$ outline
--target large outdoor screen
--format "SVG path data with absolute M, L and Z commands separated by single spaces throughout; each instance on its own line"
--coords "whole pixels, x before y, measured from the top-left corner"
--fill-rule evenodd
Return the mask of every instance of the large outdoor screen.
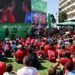
M 0 0 L 0 23 L 16 23 L 14 22 L 19 23 L 31 23 L 31 0 Z

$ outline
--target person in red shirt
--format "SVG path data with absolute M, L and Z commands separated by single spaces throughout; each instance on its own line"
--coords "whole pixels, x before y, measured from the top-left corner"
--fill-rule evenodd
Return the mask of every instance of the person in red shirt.
M 2 50 L 2 43 L 0 41 L 0 50 Z
M 72 59 L 74 68 L 75 70 L 75 51 L 72 55 Z
M 60 56 L 58 57 L 59 59 L 57 62 L 61 63 L 64 67 L 67 62 L 71 62 L 73 60 L 70 58 L 70 54 L 71 55 L 69 51 L 65 51 L 62 55 L 60 58 Z
M 65 51 L 65 46 L 64 45 L 62 46 L 57 49 L 56 50 L 57 55 L 59 51 L 60 55 L 62 55 Z
M 44 47 L 45 52 L 47 53 L 48 50 L 50 50 L 50 46 L 48 42 L 46 42 L 46 45 Z
M 54 45 L 53 47 L 52 45 L 50 50 L 48 50 L 48 60 L 52 62 L 55 62 L 56 60 L 56 55 L 54 49 Z
M 41 46 L 45 46 L 45 42 L 43 40 L 41 43 Z
M 12 2 L 11 3 L 4 7 L 2 11 L 2 17 L 0 18 L 0 22 L 10 22 L 14 23 L 15 22 L 15 18 L 13 14 L 13 10 L 15 9 L 15 4 L 16 3 Z
M 73 53 L 74 52 L 73 47 L 72 45 L 65 48 L 69 51 L 71 52 L 69 53 Z
M 39 28 L 39 36 L 42 37 L 44 36 L 44 30 L 41 26 L 41 28 Z
M 23 48 L 25 47 L 20 46 L 16 52 L 15 54 L 15 58 L 18 63 L 23 63 L 23 58 L 28 54 L 28 50 L 26 49 Z
M 72 54 L 74 51 L 73 40 L 74 39 L 70 39 L 69 41 L 71 45 L 68 47 L 69 50 Z
M 6 63 L 4 62 L 0 62 L 0 75 L 4 75 L 3 74 L 6 70 Z
M 74 31 L 70 31 L 71 36 L 72 35 L 75 35 L 75 32 Z
M 40 50 L 36 51 L 35 53 L 36 53 L 38 57 L 43 58 L 45 57 L 45 52 L 43 47 L 40 47 Z
M 31 44 L 34 44 L 35 40 L 36 39 L 31 39 Z
M 15 3 L 11 2 L 13 3 L 10 3 L 4 12 L 4 15 L 6 15 L 8 19 L 7 18 L 7 22 L 13 22 L 11 23 L 15 22 L 15 18 L 13 14 L 13 10 L 15 9 Z

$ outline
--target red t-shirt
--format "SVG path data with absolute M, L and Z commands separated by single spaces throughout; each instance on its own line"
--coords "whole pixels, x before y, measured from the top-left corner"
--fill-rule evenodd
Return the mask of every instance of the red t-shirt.
M 65 35 L 63 35 L 63 38 L 66 39 L 68 37 Z
M 48 59 L 51 61 L 55 61 L 56 60 L 55 56 L 56 56 L 54 51 L 50 50 L 48 50 Z
M 59 48 L 58 45 L 54 45 L 54 50 L 57 50 Z
M 66 50 L 70 50 L 68 51 L 73 52 L 73 46 L 68 46 L 67 45 Z
M 6 63 L 4 62 L 0 62 L 0 75 L 4 75 L 3 74 L 6 70 Z
M 15 18 L 13 14 L 11 13 L 9 9 L 6 9 L 4 13 L 5 16 L 6 14 L 7 18 L 7 22 L 13 22 L 11 23 L 15 22 Z
M 2 49 L 2 44 L 0 42 L 0 53 L 3 52 Z
M 26 38 L 28 39 L 25 41 L 30 43 L 31 41 L 31 39 L 30 38 Z
M 70 32 L 71 35 L 75 35 L 75 32 L 73 31 Z
M 36 39 L 32 39 L 31 42 L 31 44 L 34 44 L 35 40 Z
M 38 46 L 42 45 L 41 44 L 41 42 L 38 42 Z
M 41 43 L 42 48 L 45 44 L 45 42 L 41 42 Z
M 26 47 L 29 45 L 26 43 L 23 45 Z
M 75 57 L 73 57 L 72 61 L 73 59 L 73 65 L 75 70 Z
M 64 65 L 68 62 L 70 62 L 72 61 L 68 58 L 61 58 L 58 62 L 62 64 L 63 65 Z
M 22 41 L 22 45 L 24 46 L 25 44 L 26 43 Z
M 56 53 L 60 52 L 61 55 L 62 53 L 63 55 L 64 51 L 63 49 L 58 50 L 60 49 L 56 49 Z
M 34 45 L 37 46 L 38 46 L 38 42 L 35 42 Z
M 44 48 L 44 49 L 47 53 L 48 50 L 50 50 L 50 46 L 49 45 L 45 45 Z
M 43 50 L 39 50 L 35 52 L 37 55 L 41 55 L 41 56 L 45 55 L 45 51 Z
M 2 49 L 2 44 L 0 42 L 0 49 Z
M 23 58 L 28 54 L 27 50 L 23 51 L 22 50 L 18 50 L 15 54 L 16 60 L 18 62 L 23 63 Z

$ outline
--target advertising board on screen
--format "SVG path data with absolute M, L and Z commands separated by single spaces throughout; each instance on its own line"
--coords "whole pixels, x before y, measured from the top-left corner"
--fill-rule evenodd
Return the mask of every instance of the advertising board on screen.
M 47 11 L 47 2 L 40 0 L 31 0 L 32 7 L 31 5 L 32 10 L 38 11 L 46 13 Z

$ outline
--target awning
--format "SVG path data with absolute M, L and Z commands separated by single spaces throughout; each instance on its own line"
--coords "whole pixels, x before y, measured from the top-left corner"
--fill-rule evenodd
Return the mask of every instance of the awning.
M 75 26 L 75 22 L 71 21 L 66 21 L 68 22 L 62 22 L 57 24 L 57 26 Z
M 74 20 L 75 22 L 75 16 L 71 18 L 66 19 L 68 20 L 66 21 L 73 21 Z

